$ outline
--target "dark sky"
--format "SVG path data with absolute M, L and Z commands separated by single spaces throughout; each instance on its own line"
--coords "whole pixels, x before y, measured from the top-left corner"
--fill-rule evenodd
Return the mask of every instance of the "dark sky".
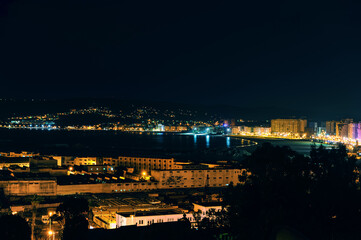
M 71 97 L 111 97 L 173 101 L 190 103 L 195 102 L 205 104 L 227 104 L 250 107 L 265 106 L 278 106 L 302 110 L 359 112 L 361 77 L 361 9 L 359 4 L 345 1 L 161 1 L 55 0 L 0 0 L 0 66 L 1 96 L 10 97 L 66 98 Z

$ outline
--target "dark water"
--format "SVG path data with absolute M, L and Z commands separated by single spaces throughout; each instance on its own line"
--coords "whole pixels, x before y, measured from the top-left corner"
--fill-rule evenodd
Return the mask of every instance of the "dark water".
M 71 155 L 80 156 L 107 156 L 130 155 L 137 155 L 167 157 L 173 157 L 193 160 L 198 159 L 216 158 L 217 159 L 228 159 L 233 157 L 239 153 L 240 149 L 244 150 L 251 151 L 256 147 L 248 147 L 254 141 L 261 143 L 266 140 L 246 140 L 239 138 L 220 136 L 191 135 L 172 133 L 126 133 L 110 131 L 74 131 L 44 130 L 36 130 L 0 129 L 0 151 L 22 151 L 39 152 L 43 154 Z M 312 143 L 303 141 L 271 140 L 272 143 L 278 145 L 286 145 L 303 154 L 308 154 L 311 147 Z
M 312 146 L 315 145 L 316 147 L 321 145 L 320 143 L 316 143 L 309 141 L 303 140 L 299 140 L 275 139 L 270 140 L 266 139 L 256 139 L 258 140 L 253 140 L 259 143 L 257 144 L 261 144 L 265 142 L 269 142 L 274 145 L 277 146 L 287 146 L 291 148 L 293 150 L 301 154 L 308 155 L 309 155 Z M 329 148 L 330 146 L 325 145 L 326 148 Z

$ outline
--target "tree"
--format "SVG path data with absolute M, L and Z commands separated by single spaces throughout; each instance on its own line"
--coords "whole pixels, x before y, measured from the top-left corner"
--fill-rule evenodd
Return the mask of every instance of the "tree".
M 77 197 L 73 197 L 68 199 L 58 206 L 57 210 L 60 214 L 59 221 L 63 226 L 62 239 L 67 240 L 78 239 L 82 239 L 86 233 L 88 226 L 88 221 L 86 217 L 89 212 L 89 207 L 87 199 Z
M 28 224 L 24 219 L 19 216 L 15 215 L 5 215 L 0 217 L 0 238 L 3 240 L 30 240 L 31 238 L 31 230 Z
M 296 232 L 300 232 L 306 235 L 321 239 L 329 238 L 338 239 L 351 239 L 355 236 L 361 236 L 361 231 L 358 227 L 361 223 L 361 195 L 358 184 L 359 180 L 358 170 L 354 159 L 348 158 L 344 145 L 334 149 L 326 149 L 322 147 L 312 149 L 309 157 L 301 156 L 287 147 L 275 147 L 270 144 L 263 144 L 245 161 L 244 166 L 253 174 L 245 177 L 243 185 L 231 186 L 226 193 L 225 200 L 228 205 L 228 216 L 233 234 L 238 238 L 251 239 L 267 239 L 278 229 L 286 228 Z
M 224 208 L 223 208 L 220 210 L 211 209 L 207 211 L 206 215 L 199 224 L 199 228 L 202 229 L 208 230 L 217 229 L 224 229 L 229 227 L 229 223 L 228 219 L 227 210 Z
M 201 210 L 200 210 L 196 212 L 193 212 L 193 217 L 196 223 L 197 228 L 199 228 L 201 219 Z
M 32 211 L 32 215 L 31 232 L 31 239 L 34 240 L 35 240 L 35 233 L 36 217 L 37 209 L 39 204 L 43 199 L 43 198 L 37 195 L 34 195 L 31 200 Z

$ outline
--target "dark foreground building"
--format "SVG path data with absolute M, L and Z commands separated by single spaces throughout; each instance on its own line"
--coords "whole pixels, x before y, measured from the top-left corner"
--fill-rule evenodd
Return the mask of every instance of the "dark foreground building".
M 177 240 L 185 240 L 216 239 L 220 239 L 219 237 L 209 232 L 191 229 L 189 222 L 183 222 L 179 222 L 161 223 L 157 224 L 153 224 L 149 226 L 144 226 L 140 227 L 134 226 L 119 227 L 121 228 L 106 230 L 108 229 L 92 229 L 88 231 L 88 240 L 98 240 L 115 239 L 150 240 L 170 240 L 168 239 Z M 227 237 L 221 240 L 227 240 Z

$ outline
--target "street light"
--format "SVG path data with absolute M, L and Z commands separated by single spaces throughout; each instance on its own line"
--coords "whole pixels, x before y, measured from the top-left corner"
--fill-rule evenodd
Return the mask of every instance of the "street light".
M 50 230 L 48 231 L 49 239 L 53 239 L 54 240 L 55 239 L 55 235 L 54 231 Z
M 55 234 L 52 230 L 51 225 L 51 216 L 55 213 L 51 211 L 47 214 L 49 215 L 49 232 L 48 230 L 49 239 L 53 239 L 54 240 L 55 238 Z M 52 236 L 54 237 L 51 237 Z

